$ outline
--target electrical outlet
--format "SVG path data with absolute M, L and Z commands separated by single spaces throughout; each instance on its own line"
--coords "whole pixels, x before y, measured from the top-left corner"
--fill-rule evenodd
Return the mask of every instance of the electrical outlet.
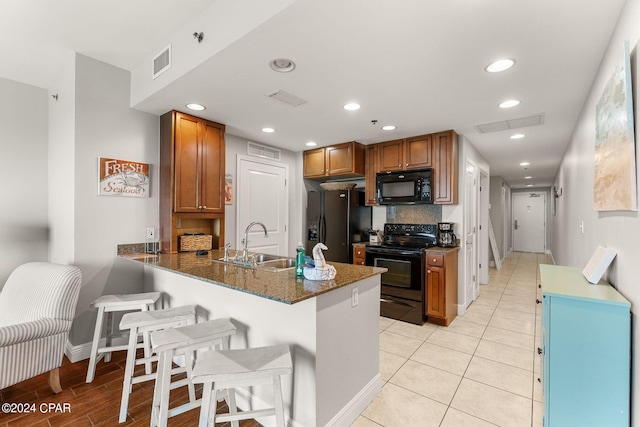
M 358 304 L 358 289 L 357 287 L 353 289 L 352 290 L 352 307 L 356 307 Z
M 147 240 L 154 240 L 156 236 L 155 229 L 154 227 L 149 227 L 147 228 L 146 229 L 146 236 L 145 236 Z

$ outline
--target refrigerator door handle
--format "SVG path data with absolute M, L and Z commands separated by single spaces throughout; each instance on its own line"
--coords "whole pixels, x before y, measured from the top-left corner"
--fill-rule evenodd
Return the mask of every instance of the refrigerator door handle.
M 320 220 L 321 224 L 321 241 L 324 245 L 326 241 L 326 219 L 324 215 L 322 215 Z

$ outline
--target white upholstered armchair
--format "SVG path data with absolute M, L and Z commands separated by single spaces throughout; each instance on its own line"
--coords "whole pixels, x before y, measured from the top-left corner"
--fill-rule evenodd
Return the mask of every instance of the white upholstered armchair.
M 49 384 L 55 393 L 59 393 L 61 389 L 58 369 L 61 365 L 66 341 L 74 316 L 82 281 L 80 269 L 76 267 L 42 262 L 31 262 L 18 267 L 13 271 L 0 291 L 0 390 L 45 372 L 49 371 Z

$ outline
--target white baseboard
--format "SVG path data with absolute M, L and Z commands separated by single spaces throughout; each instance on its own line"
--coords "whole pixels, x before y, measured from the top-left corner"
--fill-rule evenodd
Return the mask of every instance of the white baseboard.
M 545 251 L 546 254 L 550 256 L 551 259 L 553 264 L 555 265 L 556 263 L 552 253 L 550 249 L 549 249 Z
M 338 427 L 349 426 L 353 424 L 358 417 L 377 396 L 380 392 L 382 388 L 382 379 L 380 374 L 378 373 L 368 384 L 332 418 L 326 425 Z
M 467 311 L 468 306 L 466 306 L 462 304 L 457 304 L 457 315 L 459 316 L 463 316 Z M 474 302 L 472 301 L 469 305 Z
M 378 395 L 382 388 L 382 379 L 379 373 L 374 378 L 341 409 L 325 426 L 343 427 L 350 426 L 366 408 Z M 244 410 L 252 410 L 268 408 L 271 407 L 261 399 L 251 394 L 245 388 L 236 388 L 236 403 L 239 409 Z M 260 424 L 266 427 L 275 427 L 275 420 L 273 417 L 255 418 Z M 286 425 L 289 427 L 305 427 L 295 421 L 289 418 L 287 413 Z
M 72 345 L 67 338 L 67 341 L 65 347 L 65 354 L 69 360 L 73 363 L 86 359 L 90 358 L 91 352 L 92 342 L 90 342 L 78 345 Z M 112 339 L 112 345 L 128 345 L 128 338 L 124 336 L 121 337 L 116 337 Z M 104 347 L 107 341 L 103 338 L 99 343 L 99 347 Z

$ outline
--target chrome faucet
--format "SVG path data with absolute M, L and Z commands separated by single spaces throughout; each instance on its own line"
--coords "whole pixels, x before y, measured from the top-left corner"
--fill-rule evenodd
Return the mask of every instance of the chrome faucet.
M 231 243 L 227 243 L 224 248 L 223 260 L 226 262 L 228 261 L 228 253 L 230 246 L 231 248 Z
M 248 234 L 250 230 L 254 225 L 258 225 L 262 227 L 263 228 L 265 237 L 268 237 L 268 234 L 266 226 L 263 223 L 259 222 L 251 222 L 247 227 L 245 230 L 245 236 L 243 242 L 242 262 L 247 263 L 248 261 Z

